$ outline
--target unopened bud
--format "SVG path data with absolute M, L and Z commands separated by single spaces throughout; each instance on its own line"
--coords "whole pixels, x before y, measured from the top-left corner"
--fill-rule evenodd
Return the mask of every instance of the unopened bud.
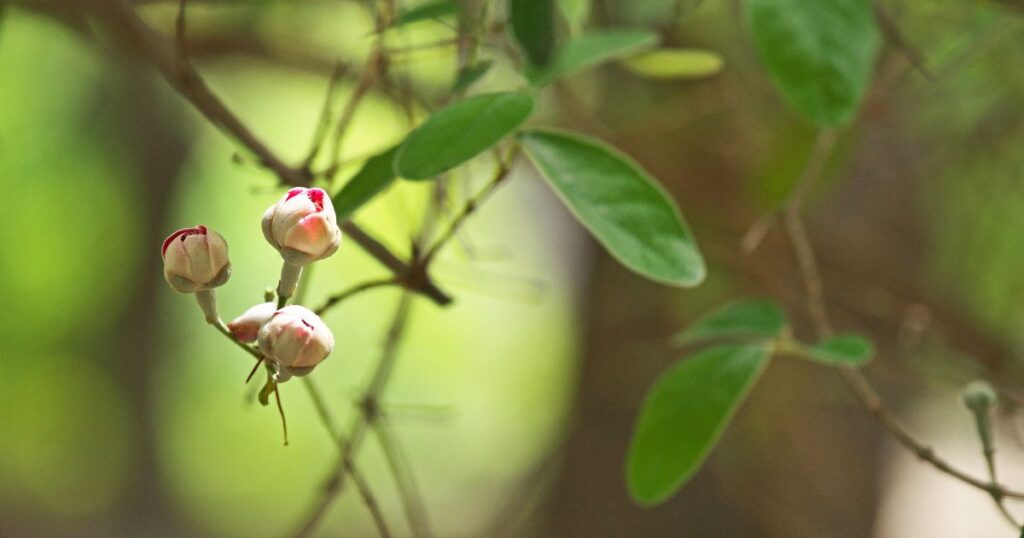
M 230 265 L 228 257 L 228 247 L 222 236 L 201 225 L 195 227 L 178 230 L 165 239 L 162 246 L 162 254 L 165 278 L 172 288 L 181 293 L 193 293 L 214 288 L 224 284 L 230 276 Z
M 249 343 L 256 341 L 260 330 L 265 323 L 273 316 L 276 311 L 276 307 L 274 303 L 270 302 L 266 302 L 251 307 L 242 314 L 226 325 L 238 341 Z
M 302 266 L 332 255 L 339 248 L 341 236 L 332 202 L 324 190 L 317 188 L 308 189 L 299 187 L 290 190 L 264 213 L 262 220 L 262 228 L 267 241 L 280 252 L 287 263 L 297 266 Z
M 996 393 L 989 383 L 980 380 L 976 380 L 967 384 L 962 391 L 962 399 L 965 406 L 976 413 L 986 413 L 994 406 L 997 401 Z
M 264 324 L 257 335 L 260 349 L 268 358 L 276 362 L 291 375 L 306 375 L 330 354 L 334 347 L 334 338 L 330 330 L 318 315 L 304 307 L 297 305 L 289 305 L 275 312 L 269 321 Z

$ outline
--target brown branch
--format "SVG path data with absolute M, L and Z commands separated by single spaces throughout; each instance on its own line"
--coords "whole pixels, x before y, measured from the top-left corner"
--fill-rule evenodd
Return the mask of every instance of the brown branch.
M 361 293 L 375 288 L 398 284 L 394 278 L 384 278 L 386 279 L 372 280 L 357 284 L 339 293 L 328 298 L 324 305 L 318 308 L 314 312 L 321 317 L 328 310 L 337 304 L 354 296 Z
M 803 199 L 813 183 L 817 181 L 834 144 L 830 140 L 835 134 L 823 130 L 819 135 L 806 169 L 785 207 L 785 230 L 792 243 L 798 260 L 807 300 L 807 309 L 819 339 L 829 338 L 833 333 L 823 293 L 824 287 L 814 251 L 802 221 L 801 211 Z M 941 472 L 988 493 L 995 499 L 1011 498 L 1024 499 L 1024 493 L 1006 489 L 997 483 L 979 479 L 954 467 L 936 454 L 933 448 L 917 440 L 900 422 L 862 372 L 852 368 L 840 368 L 844 379 L 853 391 L 862 405 L 882 428 L 902 446 Z
M 310 174 L 300 169 L 289 166 L 264 144 L 212 91 L 194 68 L 177 54 L 175 47 L 169 46 L 162 37 L 144 23 L 124 0 L 103 0 L 89 5 L 94 7 L 93 13 L 106 22 L 109 29 L 123 44 L 141 52 L 157 69 L 170 84 L 212 123 L 220 128 L 254 154 L 262 165 L 274 172 L 283 184 L 305 186 L 312 182 Z M 408 289 L 425 295 L 441 306 L 451 303 L 451 297 L 438 288 L 422 267 L 411 270 L 409 265 L 397 257 L 386 247 L 352 222 L 346 222 L 341 227 L 359 246 L 393 272 Z

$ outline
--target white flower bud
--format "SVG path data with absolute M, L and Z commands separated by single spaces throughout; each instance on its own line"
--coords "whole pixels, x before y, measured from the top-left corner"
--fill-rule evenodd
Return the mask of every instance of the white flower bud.
M 200 225 L 195 227 L 178 230 L 165 239 L 162 248 L 162 256 L 164 263 L 164 275 L 170 286 L 180 293 L 193 293 L 218 287 L 226 282 L 230 275 L 230 265 L 228 257 L 228 247 L 222 236 L 209 230 L 204 226 Z
M 336 251 L 340 244 L 341 236 L 332 202 L 324 190 L 317 188 L 293 188 L 265 212 L 262 219 L 263 233 L 270 244 L 281 253 L 287 263 L 297 266 L 301 266 L 328 257 Z
M 251 307 L 238 317 L 226 325 L 237 340 L 246 343 L 255 342 L 262 327 L 274 314 L 276 310 L 276 305 L 272 302 L 266 302 Z
M 261 351 L 269 358 L 275 361 L 294 375 L 304 375 L 328 356 L 334 348 L 334 338 L 330 330 L 315 313 L 304 307 L 297 305 L 289 305 L 275 312 L 269 321 L 263 325 L 258 334 L 258 341 Z

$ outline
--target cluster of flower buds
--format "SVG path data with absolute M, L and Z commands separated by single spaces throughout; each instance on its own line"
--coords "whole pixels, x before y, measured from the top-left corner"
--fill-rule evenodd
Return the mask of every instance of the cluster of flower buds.
M 246 343 L 257 343 L 260 350 L 267 358 L 275 362 L 278 368 L 277 381 L 282 382 L 293 376 L 303 376 L 309 373 L 332 352 L 334 345 L 333 335 L 322 319 L 309 309 L 298 305 L 291 305 L 277 310 L 275 303 L 268 302 L 254 306 L 227 325 L 232 334 L 240 341 Z
M 277 290 L 277 302 L 258 303 L 226 326 L 219 317 L 214 289 L 227 281 L 231 272 L 227 244 L 222 236 L 201 225 L 176 231 L 164 241 L 162 251 L 165 278 L 172 288 L 178 292 L 195 294 L 208 322 L 228 332 L 237 340 L 258 350 L 275 371 L 274 381 L 280 383 L 293 377 L 307 375 L 334 350 L 334 338 L 330 330 L 317 314 L 299 305 L 286 305 L 296 288 L 303 266 L 328 257 L 338 249 L 341 236 L 332 202 L 326 192 L 321 189 L 293 188 L 267 210 L 262 219 L 262 228 L 267 241 L 282 255 L 283 263 Z

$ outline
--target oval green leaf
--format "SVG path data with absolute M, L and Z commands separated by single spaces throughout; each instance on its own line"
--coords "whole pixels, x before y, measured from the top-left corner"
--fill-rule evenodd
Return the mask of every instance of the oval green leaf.
M 553 0 L 509 0 L 510 20 L 513 34 L 529 60 L 535 65 L 542 66 L 547 64 L 551 59 L 555 45 L 555 25 Z
M 493 60 L 483 60 L 474 64 L 468 65 L 460 69 L 452 86 L 452 93 L 456 95 L 461 95 L 486 74 L 490 70 L 493 65 Z
M 764 300 L 748 300 L 727 304 L 697 319 L 686 330 L 674 336 L 674 343 L 678 345 L 690 344 L 698 341 L 718 338 L 751 337 L 762 339 L 777 338 L 788 323 L 784 312 L 775 302 Z
M 664 501 L 697 472 L 718 440 L 737 409 L 768 363 L 769 355 L 764 346 L 728 345 L 708 349 L 680 362 L 662 375 L 649 392 L 638 418 L 627 460 L 627 481 L 630 494 L 639 504 L 652 505 Z
M 626 56 L 656 45 L 658 41 L 658 34 L 645 30 L 615 30 L 603 32 L 587 34 L 571 39 L 562 46 L 546 67 L 541 68 L 528 65 L 525 72 L 527 78 L 534 86 L 543 86 L 563 77 L 613 59 Z
M 666 284 L 684 287 L 696 286 L 705 278 L 705 264 L 691 233 L 672 199 L 661 186 L 638 165 L 626 156 L 600 142 L 575 135 L 543 130 L 529 130 L 521 138 L 526 153 L 550 185 L 576 217 L 610 253 L 626 267 L 648 278 Z
M 339 223 L 349 219 L 355 211 L 389 186 L 396 178 L 393 168 L 393 160 L 397 150 L 397 146 L 367 160 L 357 174 L 350 179 L 344 186 L 332 199 Z
M 746 0 L 746 17 L 753 35 L 753 41 L 764 64 L 782 93 L 792 106 L 821 127 L 846 123 L 858 108 L 868 84 L 879 45 L 879 36 L 870 0 Z
M 860 366 L 870 361 L 874 354 L 874 347 L 871 341 L 862 336 L 854 334 L 840 334 L 806 348 L 805 352 L 808 358 L 820 362 L 832 365 Z
M 721 71 L 724 65 L 722 57 L 715 52 L 692 49 L 662 49 L 622 60 L 622 63 L 631 71 L 640 76 L 656 79 L 680 79 L 708 77 Z
M 428 179 L 466 162 L 498 142 L 524 122 L 532 112 L 534 101 L 532 95 L 515 92 L 503 92 L 478 95 L 451 105 L 435 113 L 408 136 L 399 149 L 395 159 L 395 171 L 399 177 L 415 180 Z

